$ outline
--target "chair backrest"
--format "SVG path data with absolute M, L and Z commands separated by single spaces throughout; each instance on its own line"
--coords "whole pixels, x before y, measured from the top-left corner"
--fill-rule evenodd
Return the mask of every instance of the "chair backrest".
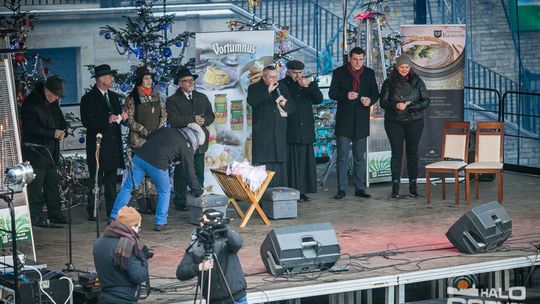
M 478 162 L 483 161 L 504 163 L 504 122 L 477 122 L 476 137 L 476 142 L 475 161 Z
M 468 161 L 468 152 L 469 140 L 470 122 L 445 122 L 443 128 L 443 138 L 442 155 L 443 159 L 460 159 L 466 162 Z

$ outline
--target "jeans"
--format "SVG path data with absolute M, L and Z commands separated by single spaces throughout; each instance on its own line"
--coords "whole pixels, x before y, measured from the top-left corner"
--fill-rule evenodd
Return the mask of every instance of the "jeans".
M 423 119 L 409 122 L 399 122 L 387 120 L 384 121 L 385 129 L 391 145 L 391 164 L 392 180 L 400 180 L 401 176 L 401 169 L 403 150 L 403 145 L 405 142 L 406 149 L 407 167 L 407 171 L 409 179 L 416 179 L 418 174 L 418 146 L 423 131 L 424 123 Z
M 348 183 L 348 172 L 347 168 L 350 148 L 352 143 L 353 158 L 354 164 L 354 177 L 355 187 L 357 191 L 361 190 L 365 190 L 365 182 L 366 168 L 365 157 L 367 142 L 367 138 L 357 139 L 347 137 L 339 136 L 337 138 L 337 166 L 338 190 L 346 191 Z
M 132 172 L 133 176 L 129 175 L 128 176 L 117 197 L 109 218 L 116 219 L 119 210 L 123 207 L 128 204 L 131 197 L 131 193 L 133 185 L 133 180 L 135 183 L 135 188 L 139 186 L 145 175 L 149 176 L 156 186 L 157 194 L 158 195 L 156 211 L 156 225 L 162 225 L 167 223 L 170 194 L 170 187 L 168 170 L 163 170 L 152 165 L 136 155 L 133 159 L 133 165 Z
M 248 296 L 245 296 L 239 299 L 235 300 L 235 304 L 248 304 L 247 297 Z

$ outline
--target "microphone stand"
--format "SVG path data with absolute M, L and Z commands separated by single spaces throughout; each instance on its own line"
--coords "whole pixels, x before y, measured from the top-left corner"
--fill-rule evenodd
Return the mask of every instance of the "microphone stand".
M 98 182 L 99 164 L 100 144 L 98 141 L 96 144 L 96 150 L 95 155 L 96 163 L 95 176 L 93 194 L 94 192 L 94 209 L 93 214 L 96 220 L 96 238 L 100 238 L 100 228 L 99 207 L 99 193 L 100 191 Z M 101 141 L 101 138 L 97 139 Z

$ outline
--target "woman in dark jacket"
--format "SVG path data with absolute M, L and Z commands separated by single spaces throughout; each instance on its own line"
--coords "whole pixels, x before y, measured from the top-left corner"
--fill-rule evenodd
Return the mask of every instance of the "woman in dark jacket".
M 413 198 L 418 196 L 416 180 L 417 180 L 418 160 L 418 145 L 424 128 L 423 112 L 430 104 L 429 94 L 423 80 L 411 70 L 411 62 L 407 55 L 404 54 L 397 58 L 395 68 L 384 82 L 382 86 L 380 100 L 381 107 L 385 110 L 385 129 L 391 145 L 392 198 L 399 198 L 399 187 L 401 175 L 401 166 L 403 150 L 403 141 L 406 145 L 407 169 L 409 180 L 409 193 Z

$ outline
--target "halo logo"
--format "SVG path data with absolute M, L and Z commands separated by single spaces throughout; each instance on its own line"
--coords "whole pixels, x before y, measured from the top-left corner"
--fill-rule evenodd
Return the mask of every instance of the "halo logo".
M 450 297 L 447 301 L 447 304 L 494 304 L 499 303 L 499 300 L 508 300 L 504 303 L 511 304 L 515 304 L 522 303 L 526 298 L 526 288 L 521 286 L 517 287 L 511 287 L 507 292 L 499 288 L 483 289 L 477 289 L 474 284 L 472 288 L 462 289 L 451 287 L 447 287 L 447 292 Z M 477 298 L 491 298 L 486 300 Z M 476 297 L 471 299 L 463 297 Z M 514 302 L 519 300 L 520 302 Z

